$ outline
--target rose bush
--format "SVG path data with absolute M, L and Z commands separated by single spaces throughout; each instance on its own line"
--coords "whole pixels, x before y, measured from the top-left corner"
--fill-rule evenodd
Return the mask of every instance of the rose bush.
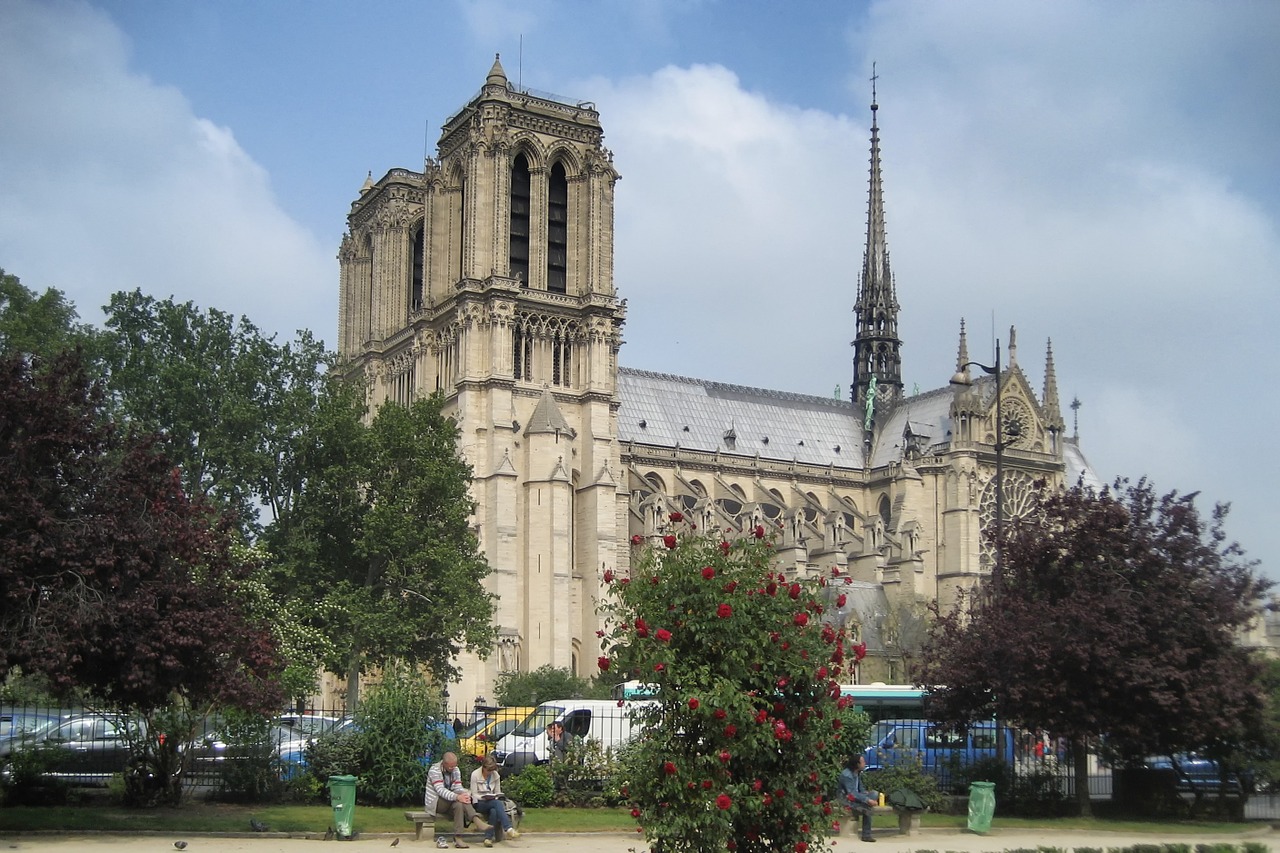
M 631 577 L 608 583 L 609 595 L 601 609 L 609 626 L 603 645 L 611 671 L 650 683 L 655 703 L 637 711 L 648 730 L 626 753 L 624 773 L 633 814 L 651 847 L 670 853 L 682 851 L 824 851 L 831 820 L 825 801 L 846 758 L 861 747 L 870 726 L 866 717 L 840 698 L 839 681 L 848 678 L 854 655 L 850 638 L 823 621 L 823 585 L 843 578 L 789 578 L 772 566 L 774 552 L 761 527 L 732 542 L 696 531 L 686 520 L 673 518 L 668 530 L 653 544 L 634 550 Z

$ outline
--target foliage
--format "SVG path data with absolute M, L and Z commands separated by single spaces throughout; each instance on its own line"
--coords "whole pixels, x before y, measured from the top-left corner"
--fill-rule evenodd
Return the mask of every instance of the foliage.
M 64 781 L 54 778 L 47 778 L 42 775 L 58 764 L 65 764 L 68 751 L 62 747 L 52 746 L 40 746 L 32 748 L 14 750 L 5 760 L 8 764 L 9 775 L 0 779 L 0 789 L 6 806 L 29 805 L 62 805 L 68 801 L 69 787 Z
M 550 805 L 555 798 L 555 785 L 548 765 L 530 765 L 523 768 L 520 773 L 503 780 L 503 791 L 524 808 L 538 808 Z
M 86 351 L 94 351 L 98 334 L 92 327 L 79 323 L 76 310 L 60 291 L 50 288 L 40 295 L 22 285 L 18 278 L 0 269 L 0 353 L 26 356 L 39 364 L 46 364 L 63 351 L 79 348 Z
M 304 753 L 309 775 L 316 780 L 321 789 L 331 776 L 344 775 L 358 775 L 361 769 L 362 741 L 361 734 L 352 728 L 324 734 L 306 747 Z
M 281 558 L 275 585 L 301 601 L 315 603 L 306 619 L 335 642 L 324 662 L 329 670 L 349 673 L 348 706 L 356 705 L 354 673 L 377 668 L 397 659 L 426 669 L 442 682 L 457 677 L 454 658 L 463 646 L 485 652 L 493 643 L 492 600 L 481 584 L 489 570 L 469 523 L 474 505 L 469 493 L 471 469 L 457 454 L 457 426 L 442 414 L 443 398 L 437 395 L 409 406 L 384 405 L 366 426 L 362 388 L 335 382 L 328 385 L 302 455 L 302 467 L 309 472 L 293 506 L 269 532 L 269 548 Z
M 1237 545 L 1227 543 L 1223 529 L 1227 508 L 1219 505 L 1207 523 L 1197 512 L 1193 497 L 1171 493 L 1159 498 L 1145 480 L 1131 485 L 1123 481 L 1100 493 L 1081 487 L 1063 491 L 1041 490 L 1034 512 L 1013 522 L 1005 543 L 1003 584 L 988 597 L 938 617 L 931 630 L 918 682 L 933 685 L 927 714 L 947 722 L 995 717 L 1009 724 L 1067 737 L 1078 746 L 1106 732 L 1113 747 L 1129 758 L 1191 750 L 1210 752 L 1256 738 L 1262 710 L 1256 664 L 1236 641 L 1237 631 L 1253 618 L 1270 583 L 1259 579 Z M 1089 807 L 1083 761 L 1076 761 L 1078 804 L 1086 814 Z
M 63 694 L 78 688 L 141 720 L 133 774 L 125 778 L 131 797 L 161 778 L 166 800 L 176 801 L 181 792 L 175 740 L 159 742 L 160 733 L 181 739 L 191 726 L 159 726 L 156 715 L 172 705 L 190 709 L 225 703 L 268 709 L 280 703 L 273 677 L 279 669 L 269 628 L 245 614 L 236 593 L 245 571 L 232 554 L 233 533 L 199 495 L 188 496 L 154 436 L 117 430 L 104 413 L 102 389 L 90 381 L 81 353 L 67 350 L 37 372 L 23 355 L 0 356 L 0 475 L 7 486 L 0 494 L 0 586 L 6 602 L 0 618 L 0 678 L 17 666 L 26 674 L 46 676 L 53 692 Z
M 923 801 L 927 809 L 937 812 L 943 811 L 947 801 L 943 792 L 939 790 L 936 777 L 924 771 L 923 766 L 918 756 L 913 759 L 905 756 L 900 760 L 866 773 L 867 787 L 887 795 L 893 791 L 904 788 L 913 792 Z
M 657 701 L 636 711 L 647 729 L 627 754 L 628 792 L 648 843 L 667 851 L 739 849 L 745 851 L 822 849 L 835 815 L 827 800 L 846 757 L 865 741 L 869 723 L 840 692 L 838 678 L 854 664 L 845 632 L 822 623 L 827 594 L 843 607 L 836 576 L 795 583 L 772 569 L 773 550 L 759 526 L 748 537 L 732 543 L 694 531 L 679 512 L 671 514 L 671 530 L 654 549 L 637 544 L 631 578 L 605 576 L 611 599 L 600 608 L 613 625 L 604 640 L 611 656 L 600 659 L 600 669 L 653 684 Z
M 605 793 L 609 781 L 618 775 L 619 769 L 613 750 L 603 747 L 600 741 L 594 738 L 582 739 L 574 738 L 564 757 L 553 757 L 549 765 L 556 793 L 557 805 L 617 805 L 620 799 L 610 802 Z
M 282 769 L 274 736 L 276 731 L 269 717 L 236 709 L 230 709 L 223 716 L 219 733 L 227 748 L 228 759 L 220 763 L 217 782 L 219 799 L 240 802 L 257 802 L 278 801 L 283 797 L 285 785 L 281 780 Z
M 401 664 L 393 664 L 386 669 L 380 682 L 372 688 L 356 715 L 356 726 L 360 734 L 359 788 L 363 796 L 374 802 L 389 804 L 419 801 L 425 788 L 427 761 L 437 761 L 450 746 L 436 723 L 446 718 L 440 693 L 430 688 L 419 675 Z
M 530 672 L 509 671 L 500 674 L 495 683 L 495 697 L 498 705 L 506 707 L 534 707 L 548 701 L 562 699 L 605 699 L 610 697 L 610 687 L 599 680 L 592 680 L 575 676 L 568 668 L 556 667 L 548 664 Z
M 202 312 L 194 304 L 154 299 L 136 291 L 111 296 L 103 341 L 111 391 L 123 417 L 138 428 L 166 435 L 168 452 L 180 466 L 183 486 L 189 494 L 209 494 L 219 506 L 232 510 L 245 531 L 255 530 L 259 504 L 267 507 L 275 518 L 287 510 L 306 475 L 297 465 L 297 458 L 331 360 L 321 344 L 303 330 L 294 342 L 279 344 L 259 331 L 249 320 L 212 309 Z

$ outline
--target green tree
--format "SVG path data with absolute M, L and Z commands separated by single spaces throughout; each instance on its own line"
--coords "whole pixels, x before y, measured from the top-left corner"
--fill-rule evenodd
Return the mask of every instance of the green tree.
M 554 699 L 577 698 L 604 699 L 610 696 L 610 686 L 601 679 L 592 680 L 576 676 L 568 669 L 545 665 L 531 672 L 508 672 L 500 674 L 495 685 L 495 698 L 498 705 L 510 707 L 531 707 Z
M 1088 489 L 1042 490 L 1034 511 L 1013 523 L 1004 545 L 1004 582 L 998 590 L 938 618 L 932 626 L 917 681 L 931 686 L 929 716 L 957 723 L 991 717 L 1029 729 L 1041 729 L 1073 740 L 1079 809 L 1089 813 L 1085 744 L 1103 735 L 1121 758 L 1138 763 L 1145 755 L 1197 750 L 1225 759 L 1256 731 L 1262 708 L 1258 664 L 1237 641 L 1238 631 L 1255 617 L 1270 583 L 1259 578 L 1236 544 L 1227 542 L 1223 528 L 1227 508 L 1218 506 L 1207 524 L 1195 508 L 1194 496 L 1158 495 L 1142 480 L 1096 493 Z
M 612 621 L 604 642 L 611 653 L 599 660 L 601 670 L 652 683 L 657 702 L 638 711 L 648 730 L 623 754 L 633 812 L 652 847 L 666 851 L 804 851 L 821 849 L 840 813 L 826 800 L 847 757 L 862 746 L 870 724 L 840 692 L 838 680 L 853 664 L 847 636 L 822 620 L 829 591 L 842 607 L 839 593 L 822 588 L 845 577 L 792 582 L 770 565 L 774 554 L 760 527 L 752 537 L 732 543 L 690 532 L 680 513 L 673 513 L 664 548 L 639 550 L 630 578 L 607 577 L 611 600 L 602 610 Z
M 493 645 L 492 600 L 481 584 L 489 571 L 469 522 L 475 506 L 470 496 L 471 468 L 457 453 L 457 426 L 442 414 L 443 399 L 437 395 L 409 406 L 384 405 L 366 426 L 362 388 L 331 380 L 321 401 L 300 460 L 306 477 L 292 506 L 268 532 L 271 549 L 281 558 L 276 585 L 302 601 L 315 603 L 312 622 L 332 639 L 335 651 L 325 662 L 331 671 L 348 673 L 348 705 L 357 704 L 358 674 L 399 659 L 413 666 L 424 666 L 440 681 L 456 677 L 454 658 L 463 646 L 485 652 Z
M 261 505 L 275 518 L 287 511 L 307 474 L 297 466 L 299 453 L 332 359 L 307 331 L 299 332 L 297 340 L 281 344 L 261 333 L 249 320 L 214 310 L 202 311 L 190 302 L 179 304 L 170 299 L 158 300 L 135 291 L 114 294 L 108 306 L 103 345 L 112 395 L 123 417 L 138 428 L 166 435 L 169 452 L 181 467 L 183 482 L 189 492 L 207 494 L 236 513 L 245 532 L 255 532 Z
M 50 288 L 40 295 L 22 285 L 18 277 L 6 273 L 0 268 L 0 353 L 26 354 L 46 363 L 59 352 L 79 346 L 87 352 L 93 352 L 97 333 L 91 326 L 79 323 L 76 310 L 60 291 Z

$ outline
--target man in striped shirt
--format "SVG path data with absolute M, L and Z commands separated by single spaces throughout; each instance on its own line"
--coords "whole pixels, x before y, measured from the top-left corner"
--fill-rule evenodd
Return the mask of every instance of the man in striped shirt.
M 446 752 L 441 761 L 431 765 L 428 772 L 425 793 L 425 810 L 438 815 L 451 815 L 454 823 L 454 846 L 458 848 L 470 847 L 461 838 L 465 822 L 470 821 L 474 828 L 485 832 L 491 826 L 476 814 L 468 789 L 462 783 L 456 753 Z

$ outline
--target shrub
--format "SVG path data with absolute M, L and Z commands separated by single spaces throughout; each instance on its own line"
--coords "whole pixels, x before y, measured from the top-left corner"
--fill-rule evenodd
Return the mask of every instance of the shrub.
M 69 785 L 58 779 L 44 777 L 44 773 L 61 761 L 65 761 L 67 750 L 57 747 L 42 747 L 15 750 L 9 758 L 10 774 L 3 784 L 4 805 L 65 805 L 69 798 Z
M 216 796 L 220 799 L 238 802 L 263 802 L 280 800 L 284 792 L 277 746 L 273 739 L 275 730 L 268 719 L 260 715 L 232 709 L 226 713 L 220 733 L 227 747 L 227 759 L 219 763 Z
M 555 792 L 554 784 L 548 765 L 531 765 L 525 767 L 520 773 L 503 780 L 503 791 L 523 807 L 544 807 L 553 803 Z
M 445 718 L 443 702 L 421 677 L 404 666 L 393 665 L 386 668 L 381 682 L 372 688 L 361 704 L 356 718 L 360 749 L 359 788 L 365 797 L 376 803 L 387 805 L 422 800 L 429 761 L 438 761 L 445 751 L 456 746 L 448 741 L 436 723 Z
M 867 787 L 888 794 L 897 789 L 904 788 L 916 794 L 930 811 L 939 812 L 944 810 L 946 803 L 946 796 L 938 787 L 937 779 L 924 771 L 919 758 L 915 756 L 914 760 L 908 760 L 867 773 Z

